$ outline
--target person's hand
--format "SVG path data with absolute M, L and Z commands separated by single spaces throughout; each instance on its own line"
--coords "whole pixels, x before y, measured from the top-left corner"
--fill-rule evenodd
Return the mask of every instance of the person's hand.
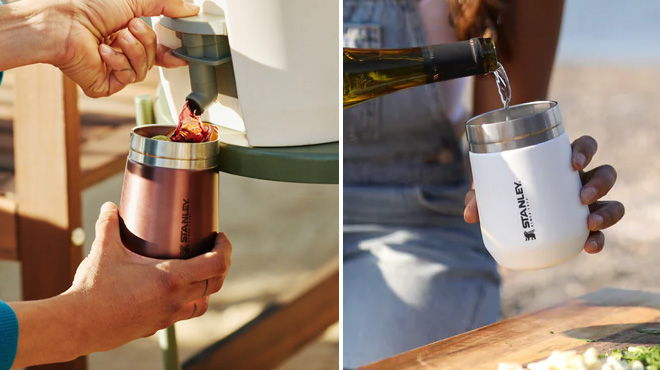
M 41 364 L 70 361 L 82 355 L 112 349 L 138 338 L 152 335 L 158 330 L 171 326 L 174 322 L 200 316 L 207 310 L 209 295 L 220 290 L 231 263 L 231 244 L 224 234 L 219 234 L 211 252 L 186 260 L 158 260 L 137 255 L 124 247 L 120 238 L 117 206 L 107 202 L 101 208 L 101 213 L 96 225 L 96 237 L 90 253 L 78 267 L 72 286 L 65 292 L 57 296 L 41 300 L 14 302 L 9 303 L 16 315 L 19 325 L 18 345 L 13 367 L 26 367 Z
M 614 186 L 617 176 L 615 169 L 609 165 L 602 165 L 584 173 L 585 167 L 590 163 L 597 150 L 597 142 L 591 136 L 584 136 L 572 142 L 572 164 L 574 169 L 579 171 L 583 185 L 579 195 L 583 204 L 589 205 L 590 213 L 587 220 L 587 224 L 590 234 L 584 245 L 584 250 L 588 253 L 598 253 L 603 249 L 605 238 L 601 230 L 605 229 L 617 223 L 624 216 L 625 210 L 623 204 L 617 201 L 600 201 Z M 464 220 L 469 223 L 475 223 L 479 221 L 479 217 L 474 188 L 466 194 L 465 201 Z
M 199 12 L 199 7 L 179 0 L 61 0 L 53 4 L 55 17 L 43 22 L 59 22 L 61 38 L 53 47 L 57 49 L 49 63 L 59 68 L 83 89 L 84 93 L 91 97 L 100 97 L 112 95 L 131 83 L 144 80 L 147 71 L 155 65 L 166 67 L 185 66 L 186 62 L 173 56 L 171 50 L 157 43 L 155 32 L 138 17 L 164 15 L 170 17 L 183 17 L 195 15 Z
M 102 207 L 96 226 L 96 237 L 89 255 L 77 269 L 72 287 L 62 295 L 70 297 L 80 305 L 74 315 L 80 315 L 80 319 L 94 323 L 93 328 L 79 332 L 79 341 L 87 346 L 81 354 L 112 349 L 138 338 L 153 335 L 156 331 L 170 326 L 177 321 L 200 316 L 207 310 L 209 295 L 220 290 L 231 263 L 231 244 L 222 232 L 217 236 L 215 247 L 211 252 L 186 260 L 158 260 L 137 255 L 124 247 L 120 238 L 117 206 L 106 202 Z

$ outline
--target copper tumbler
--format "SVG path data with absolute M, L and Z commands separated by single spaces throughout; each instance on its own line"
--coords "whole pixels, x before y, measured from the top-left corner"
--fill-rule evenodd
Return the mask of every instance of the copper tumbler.
M 119 211 L 121 240 L 126 247 L 136 253 L 153 258 L 168 259 L 175 258 L 184 260 L 209 251 L 213 248 L 218 229 L 218 167 L 219 144 L 217 140 L 203 143 L 186 143 L 172 142 L 150 139 L 156 135 L 165 135 L 176 127 L 168 125 L 147 125 L 134 128 L 130 138 L 130 149 L 123 182 Z

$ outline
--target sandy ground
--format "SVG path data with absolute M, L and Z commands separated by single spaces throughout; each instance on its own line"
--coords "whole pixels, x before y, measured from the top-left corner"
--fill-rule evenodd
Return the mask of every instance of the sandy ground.
M 660 220 L 660 166 L 658 162 L 660 155 L 660 73 L 656 68 L 631 66 L 623 68 L 561 65 L 555 71 L 548 97 L 560 103 L 566 129 L 572 139 L 587 134 L 592 136 L 599 142 L 599 150 L 591 167 L 603 164 L 613 165 L 618 173 L 617 184 L 606 198 L 622 201 L 626 208 L 626 215 L 621 222 L 606 232 L 606 248 L 596 256 L 582 253 L 576 258 L 562 265 L 538 271 L 526 272 L 505 271 L 502 289 L 503 316 L 507 317 L 556 304 L 568 299 L 605 287 L 614 287 L 630 289 L 655 289 L 660 278 L 660 254 L 656 252 L 660 241 L 660 228 L 656 225 Z

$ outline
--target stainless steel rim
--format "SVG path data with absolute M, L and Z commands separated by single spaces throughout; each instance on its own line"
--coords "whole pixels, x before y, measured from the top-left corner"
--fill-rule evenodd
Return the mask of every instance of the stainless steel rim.
M 218 140 L 202 143 L 184 143 L 170 142 L 152 139 L 150 138 L 156 135 L 164 135 L 177 126 L 171 125 L 146 125 L 133 128 L 130 139 L 130 150 L 128 158 L 138 163 L 159 167 L 196 170 L 210 169 L 218 166 L 219 162 L 218 156 L 220 148 Z
M 550 140 L 566 132 L 561 124 L 562 120 L 558 103 L 553 101 L 537 101 L 511 106 L 508 113 L 511 119 L 505 120 L 506 112 L 502 109 L 494 110 L 472 118 L 466 122 L 466 130 L 470 151 L 474 153 L 489 153 L 517 149 L 526 147 Z

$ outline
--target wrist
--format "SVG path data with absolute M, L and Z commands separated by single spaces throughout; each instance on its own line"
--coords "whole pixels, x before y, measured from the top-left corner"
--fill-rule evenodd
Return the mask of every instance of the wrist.
M 66 1 L 49 1 L 23 0 L 0 6 L 0 32 L 3 36 L 0 40 L 0 46 L 2 54 L 8 56 L 0 60 L 0 70 L 4 70 L 36 63 L 54 63 L 62 52 L 64 39 L 69 32 L 71 22 L 67 18 L 65 8 Z
M 44 63 L 56 65 L 63 63 L 66 57 L 67 49 L 67 42 L 71 34 L 74 13 L 72 3 L 68 0 L 52 0 L 48 1 L 36 0 L 22 0 L 17 3 L 25 3 L 25 11 L 29 13 L 28 21 L 31 32 L 34 36 L 33 41 L 35 47 L 38 47 L 34 63 Z
M 67 291 L 50 299 L 59 314 L 58 316 L 62 322 L 61 328 L 67 335 L 61 340 L 66 341 L 63 349 L 69 358 L 66 361 L 72 360 L 81 356 L 87 355 L 97 350 L 98 345 L 95 341 L 94 330 L 95 321 L 93 317 L 93 312 L 87 303 L 84 293 Z
M 17 317 L 19 324 L 18 348 L 13 367 L 24 367 L 41 364 L 71 361 L 78 357 L 89 353 L 91 343 L 86 342 L 84 337 L 86 330 L 92 328 L 85 328 L 87 319 L 80 300 L 75 297 L 66 295 L 60 295 L 49 299 L 10 303 Z

